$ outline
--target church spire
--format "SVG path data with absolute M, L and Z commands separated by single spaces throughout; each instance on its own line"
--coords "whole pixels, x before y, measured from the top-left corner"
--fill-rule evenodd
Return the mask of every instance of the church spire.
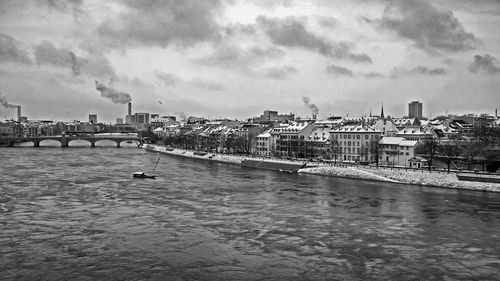
M 380 117 L 385 120 L 383 107 L 383 103 L 382 101 L 381 112 L 381 116 Z

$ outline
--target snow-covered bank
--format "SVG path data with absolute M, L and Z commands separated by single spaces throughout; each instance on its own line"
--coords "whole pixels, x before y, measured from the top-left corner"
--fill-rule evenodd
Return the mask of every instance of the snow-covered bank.
M 410 184 L 430 186 L 469 190 L 495 192 L 500 192 L 500 184 L 496 183 L 480 182 L 460 181 L 454 172 L 449 174 L 435 172 L 429 173 L 428 171 L 416 170 L 410 170 L 383 168 L 371 168 L 360 166 L 349 166 L 345 167 L 333 166 L 320 166 L 318 167 L 301 169 L 298 173 L 316 174 L 320 175 L 335 176 L 373 180 L 385 181 L 406 184 Z
M 299 173 L 341 177 L 357 179 L 380 181 L 399 183 L 459 189 L 481 191 L 496 192 L 500 192 L 500 183 L 460 181 L 455 173 L 434 172 L 430 173 L 424 170 L 411 170 L 384 168 L 378 168 L 366 166 L 341 166 L 319 165 L 312 167 L 308 167 L 298 170 Z M 202 155 L 198 155 L 193 151 L 181 149 L 173 149 L 158 145 L 146 145 L 146 149 L 150 151 L 154 151 L 172 155 L 199 159 L 235 165 L 242 165 L 243 160 L 254 160 L 257 158 L 230 155 L 209 153 Z M 297 162 L 282 160 L 274 160 L 266 159 L 265 162 L 273 162 L 285 164 L 297 164 Z

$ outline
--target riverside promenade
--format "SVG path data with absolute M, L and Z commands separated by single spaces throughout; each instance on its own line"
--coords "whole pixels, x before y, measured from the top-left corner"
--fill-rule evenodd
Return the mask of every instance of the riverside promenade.
M 306 174 L 327 176 L 396 183 L 401 184 L 407 184 L 465 190 L 492 192 L 500 192 L 500 184 L 487 182 L 460 181 L 454 172 L 449 173 L 441 171 L 434 171 L 430 172 L 426 170 L 402 169 L 356 165 L 336 165 L 321 163 L 308 164 L 296 172 Z M 147 144 L 143 146 L 146 150 L 165 154 L 204 160 L 235 165 L 242 166 L 245 161 L 258 159 L 250 157 L 211 153 L 199 154 L 193 151 L 175 148 L 169 148 L 159 145 Z M 275 170 L 282 170 L 277 167 L 285 165 L 295 164 L 299 165 L 297 161 L 293 161 L 276 159 L 266 159 L 262 161 L 277 163 Z

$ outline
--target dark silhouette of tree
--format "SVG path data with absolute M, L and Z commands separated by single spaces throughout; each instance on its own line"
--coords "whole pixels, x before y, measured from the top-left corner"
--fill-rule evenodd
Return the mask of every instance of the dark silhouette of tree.
M 430 138 L 432 139 L 428 139 L 423 143 L 422 150 L 422 151 L 428 161 L 428 170 L 431 171 L 433 159 L 434 159 L 438 146 L 439 142 L 438 139 L 434 138 Z
M 447 171 L 449 174 L 450 170 L 450 166 L 455 159 L 460 155 L 461 151 L 459 147 L 456 142 L 452 141 L 448 141 L 446 142 L 441 142 L 437 147 L 437 151 L 439 155 L 444 157 L 447 165 Z

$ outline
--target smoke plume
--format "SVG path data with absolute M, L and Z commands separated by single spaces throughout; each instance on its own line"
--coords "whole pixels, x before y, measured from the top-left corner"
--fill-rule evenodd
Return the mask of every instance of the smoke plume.
M 19 105 L 12 104 L 8 102 L 6 97 L 4 95 L 0 94 L 0 104 L 6 108 L 17 108 L 18 106 Z
M 310 103 L 310 98 L 304 96 L 303 99 L 304 104 L 309 107 L 312 111 L 313 116 L 318 114 L 319 108 L 314 104 L 310 104 L 309 101 Z
M 128 93 L 120 92 L 99 82 L 100 81 L 95 81 L 96 85 L 96 91 L 97 89 L 100 93 L 101 91 L 101 96 L 111 99 L 114 103 L 127 104 L 125 103 L 131 102 L 131 97 Z

